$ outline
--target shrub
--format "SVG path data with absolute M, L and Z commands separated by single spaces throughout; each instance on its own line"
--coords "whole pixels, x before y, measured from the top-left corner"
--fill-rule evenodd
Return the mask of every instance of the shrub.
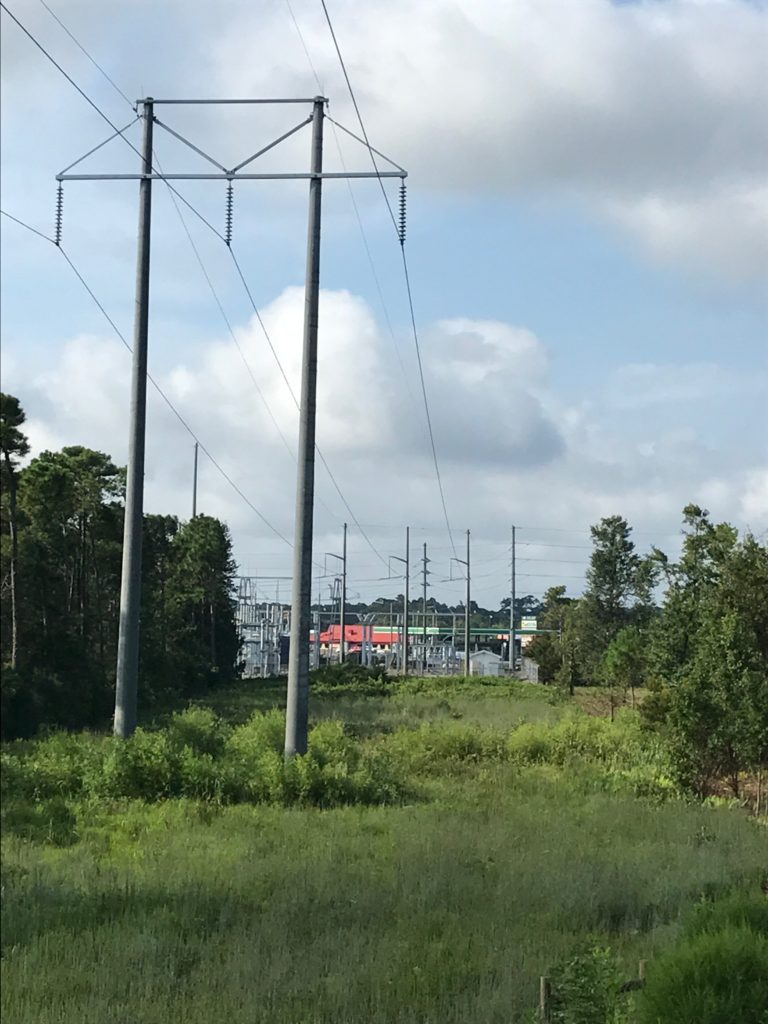
M 139 728 L 130 739 L 114 741 L 102 763 L 87 778 L 88 789 L 93 795 L 101 797 L 155 800 L 182 794 L 181 752 L 165 731 L 149 732 Z
M 550 1017 L 552 1024 L 621 1024 L 629 1019 L 627 999 L 620 991 L 621 980 L 617 959 L 611 950 L 599 946 L 577 952 L 562 964 L 551 970 L 552 1006 Z
M 20 754 L 4 752 L 2 756 L 2 779 L 3 793 L 12 796 L 26 797 L 36 801 L 79 794 L 84 789 L 84 780 L 93 767 L 100 762 L 100 746 L 88 735 L 57 732 L 45 738 L 20 747 Z
M 495 730 L 486 729 L 479 726 L 454 721 L 440 724 L 425 723 L 417 729 L 400 729 L 382 742 L 382 747 L 409 772 L 426 772 L 489 760 L 502 760 L 505 756 L 505 744 L 503 734 Z
M 552 739 L 552 727 L 544 729 L 537 723 L 523 723 L 511 732 L 506 743 L 507 754 L 514 763 L 523 765 L 543 763 L 551 760 L 553 748 Z
M 286 763 L 281 760 L 271 768 L 270 799 L 287 804 L 313 805 L 327 808 L 348 804 L 385 804 L 400 801 L 408 791 L 404 778 L 393 759 L 375 745 L 364 746 L 354 741 L 345 731 L 341 723 L 328 721 L 315 726 L 310 733 L 307 753 Z
M 313 671 L 311 675 L 311 684 L 312 692 L 319 695 L 346 691 L 359 694 L 372 695 L 381 695 L 389 692 L 390 686 L 384 667 L 378 666 L 370 668 L 348 661 L 342 664 L 330 664 Z
M 166 730 L 172 744 L 182 747 L 187 747 L 196 754 L 205 754 L 214 757 L 221 755 L 231 731 L 228 725 L 209 708 L 199 707 L 191 707 L 182 712 L 175 713 L 171 718 Z
M 57 846 L 65 846 L 75 843 L 78 839 L 77 818 L 68 800 L 58 797 L 38 802 L 4 799 L 2 805 L 2 829 L 4 833 L 11 833 L 30 841 L 44 842 Z
M 377 747 L 364 749 L 354 773 L 355 803 L 371 805 L 383 805 L 397 803 L 412 795 L 405 775 L 398 764 L 388 751 Z
M 284 748 L 285 724 L 285 713 L 275 709 L 264 713 L 256 712 L 242 725 L 236 727 L 226 741 L 226 750 L 228 754 L 247 762 L 250 758 L 257 757 L 266 749 L 281 754 Z
M 678 945 L 655 961 L 639 1001 L 639 1019 L 642 1024 L 737 1024 L 765 1024 L 768 1019 L 768 937 L 748 927 L 730 924 L 718 931 L 703 931 Z
M 178 763 L 178 792 L 187 797 L 204 800 L 219 800 L 223 798 L 226 788 L 221 762 L 217 762 L 210 753 L 196 753 L 188 746 L 180 751 Z
M 284 797 L 283 759 L 285 715 L 277 709 L 264 713 L 254 713 L 247 722 L 233 730 L 226 742 L 223 755 L 222 787 L 227 799 L 236 801 L 271 802 L 282 802 Z

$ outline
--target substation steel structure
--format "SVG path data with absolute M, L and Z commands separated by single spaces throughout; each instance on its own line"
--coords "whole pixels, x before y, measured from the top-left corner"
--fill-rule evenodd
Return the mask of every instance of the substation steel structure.
M 282 674 L 284 665 L 284 653 L 288 648 L 288 638 L 290 634 L 290 607 L 278 601 L 269 601 L 259 594 L 258 584 L 280 580 L 286 577 L 258 577 L 242 576 L 237 578 L 238 588 L 235 618 L 242 645 L 243 677 L 248 678 L 265 678 Z

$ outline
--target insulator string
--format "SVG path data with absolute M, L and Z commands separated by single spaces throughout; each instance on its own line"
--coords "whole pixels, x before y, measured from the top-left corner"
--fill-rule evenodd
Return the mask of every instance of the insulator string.
M 233 215 L 233 185 L 231 180 L 227 184 L 226 207 L 225 232 L 225 242 L 227 246 L 231 246 Z
M 54 239 L 56 246 L 60 246 L 62 234 L 63 200 L 63 184 L 59 182 L 57 190 L 55 229 L 55 235 Z
M 400 185 L 399 206 L 399 213 L 398 236 L 402 247 L 404 245 L 406 236 L 406 183 L 403 178 Z

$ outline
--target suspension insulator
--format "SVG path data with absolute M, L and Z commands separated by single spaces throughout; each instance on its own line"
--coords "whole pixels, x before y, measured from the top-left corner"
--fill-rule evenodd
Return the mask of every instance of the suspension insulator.
M 398 233 L 401 246 L 404 245 L 406 237 L 406 185 L 405 178 L 401 180 L 399 199 L 399 216 Z
M 231 180 L 227 184 L 226 207 L 225 230 L 225 241 L 228 247 L 231 243 L 233 215 L 233 185 Z
M 59 182 L 57 190 L 56 210 L 55 229 L 55 242 L 56 246 L 60 246 L 62 231 L 63 203 L 63 186 L 61 182 Z

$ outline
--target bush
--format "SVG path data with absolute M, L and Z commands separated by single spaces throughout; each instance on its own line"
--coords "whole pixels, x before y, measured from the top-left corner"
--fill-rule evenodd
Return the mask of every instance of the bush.
M 246 723 L 234 729 L 227 740 L 223 752 L 222 789 L 226 799 L 233 801 L 260 802 L 284 802 L 284 791 L 283 750 L 284 746 L 285 716 L 277 709 L 264 714 L 254 713 Z
M 749 927 L 730 924 L 718 931 L 705 930 L 675 947 L 654 962 L 638 1005 L 640 1024 L 747 1024 L 765 1024 L 768 1019 L 768 938 Z
M 577 952 L 566 961 L 551 970 L 552 1004 L 550 1019 L 553 1024 L 622 1024 L 628 1020 L 628 999 L 620 993 L 621 981 L 619 967 L 615 954 L 607 948 L 594 947 Z
M 149 732 L 139 728 L 129 740 L 114 740 L 104 760 L 86 779 L 89 792 L 97 797 L 155 800 L 183 794 L 181 763 L 181 751 L 171 740 L 166 731 Z
M 229 726 L 210 709 L 202 707 L 192 707 L 173 715 L 166 729 L 171 743 L 180 747 L 187 747 L 196 754 L 203 754 L 216 757 L 222 754 L 226 743 L 232 731 Z
M 3 754 L 3 792 L 35 801 L 80 796 L 113 799 L 162 800 L 173 796 L 212 801 L 319 805 L 325 807 L 354 803 L 387 803 L 402 799 L 407 790 L 404 780 L 413 774 L 464 770 L 467 766 L 506 761 L 523 766 L 545 764 L 559 767 L 574 762 L 601 788 L 630 789 L 639 795 L 663 798 L 676 792 L 659 753 L 659 740 L 643 733 L 635 717 L 620 718 L 614 723 L 577 714 L 553 724 L 521 724 L 509 734 L 460 721 L 426 723 L 415 729 L 404 728 L 369 741 L 354 739 L 339 722 L 325 721 L 311 729 L 308 753 L 285 764 L 283 757 L 285 715 L 277 710 L 253 714 L 247 722 L 233 729 L 210 709 L 194 707 L 172 716 L 166 728 L 155 731 L 139 730 L 128 740 L 59 733 L 41 740 L 14 743 Z
M 53 798 L 38 802 L 32 802 L 28 800 L 4 800 L 2 804 L 2 829 L 4 833 L 11 833 L 30 841 L 43 842 L 56 846 L 69 846 L 79 839 L 76 815 L 68 801 L 62 798 Z
M 552 735 L 553 727 L 543 728 L 537 723 L 523 723 L 511 732 L 507 740 L 506 747 L 507 754 L 512 762 L 522 765 L 544 763 L 552 760 L 553 748 Z
M 317 695 L 331 694 L 345 691 L 362 695 L 381 695 L 389 692 L 390 685 L 384 668 L 379 666 L 370 668 L 351 662 L 340 664 L 330 664 L 313 671 L 311 675 L 311 684 L 312 692 Z
M 217 762 L 210 753 L 196 753 L 189 747 L 184 747 L 179 755 L 178 768 L 178 792 L 187 797 L 200 800 L 220 800 L 224 797 L 227 786 L 221 764 Z
M 401 764 L 406 772 L 428 772 L 473 763 L 492 760 L 502 760 L 505 756 L 505 744 L 503 734 L 497 731 L 457 722 L 439 724 L 425 723 L 417 729 L 400 729 L 381 742 L 382 747 Z
M 74 734 L 59 732 L 40 740 L 13 746 L 18 752 L 4 752 L 2 756 L 2 792 L 9 797 L 25 797 L 34 801 L 77 795 L 83 791 L 86 777 L 100 761 L 100 745 L 86 734 Z
M 258 758 L 266 749 L 281 754 L 284 748 L 285 724 L 285 713 L 275 709 L 265 713 L 255 712 L 246 723 L 235 728 L 227 739 L 225 748 L 227 755 L 235 758 L 246 764 L 251 758 Z
M 549 687 L 544 687 L 503 676 L 473 676 L 468 677 L 464 676 L 412 676 L 394 679 L 389 684 L 389 691 L 395 694 L 410 695 L 442 696 L 451 697 L 460 695 L 511 697 L 519 699 L 532 699 L 554 705 L 561 704 L 563 697 L 557 690 Z

